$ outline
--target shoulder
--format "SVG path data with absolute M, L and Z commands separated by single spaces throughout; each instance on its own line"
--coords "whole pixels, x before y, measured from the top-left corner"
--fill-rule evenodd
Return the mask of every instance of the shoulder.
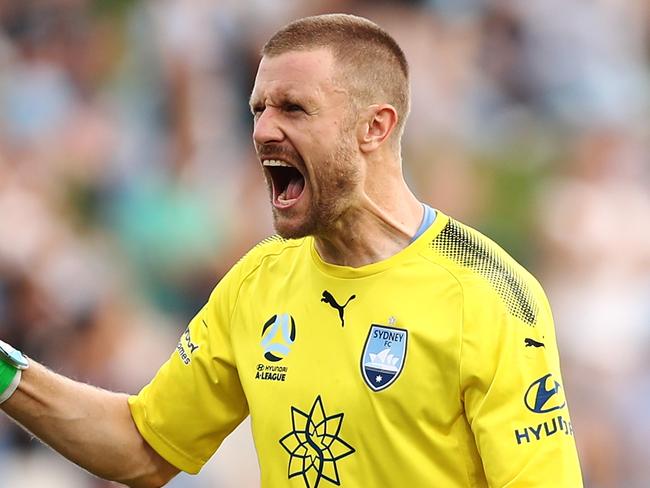
M 440 230 L 430 240 L 426 249 L 426 258 L 442 266 L 456 278 L 463 290 L 466 306 L 476 305 L 481 307 L 490 306 L 504 307 L 509 314 L 529 325 L 535 325 L 540 309 L 545 301 L 545 297 L 541 287 L 535 278 L 500 246 L 491 239 L 474 229 L 447 216 Z
M 261 271 L 279 262 L 286 264 L 297 259 L 300 252 L 308 238 L 298 239 L 287 239 L 276 235 L 266 238 L 250 249 L 231 269 L 222 280 L 231 284 L 240 283 L 246 280 L 248 276 Z
M 276 276 L 277 272 L 285 270 L 295 263 L 300 260 L 300 253 L 306 239 L 289 240 L 278 236 L 272 236 L 263 240 L 252 248 L 222 277 L 213 290 L 208 301 L 208 309 L 226 311 L 233 308 L 244 285 L 254 280 L 258 281 L 264 287 L 270 284 Z
M 233 268 L 242 268 L 243 271 L 251 271 L 263 265 L 268 261 L 275 261 L 278 259 L 290 259 L 295 257 L 298 252 L 306 242 L 307 238 L 297 239 L 286 239 L 278 235 L 274 235 L 264 239 L 248 251 Z

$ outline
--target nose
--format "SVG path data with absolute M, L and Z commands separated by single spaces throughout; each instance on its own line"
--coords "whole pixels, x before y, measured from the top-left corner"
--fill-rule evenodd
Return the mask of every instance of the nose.
M 284 138 L 284 134 L 278 123 L 278 115 L 274 107 L 267 107 L 257 118 L 254 123 L 253 136 L 254 142 L 257 144 L 267 144 L 273 142 L 281 142 Z

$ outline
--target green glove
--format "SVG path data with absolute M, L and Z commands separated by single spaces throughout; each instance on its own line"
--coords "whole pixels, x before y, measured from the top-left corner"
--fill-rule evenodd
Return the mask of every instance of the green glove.
M 8 344 L 0 340 L 0 404 L 9 398 L 14 392 L 18 386 L 22 375 L 21 371 L 27 368 L 28 364 L 27 360 L 23 354 Z

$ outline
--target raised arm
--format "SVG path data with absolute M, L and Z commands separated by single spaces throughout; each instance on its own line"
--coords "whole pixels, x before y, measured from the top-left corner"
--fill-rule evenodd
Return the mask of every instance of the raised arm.
M 22 371 L 22 378 L 17 389 L 10 398 L 0 405 L 1 409 L 25 428 L 65 457 L 99 477 L 120 482 L 132 487 L 161 487 L 180 471 L 167 462 L 146 443 L 135 426 L 127 402 L 128 395 L 104 390 L 63 377 L 30 360 L 28 369 Z

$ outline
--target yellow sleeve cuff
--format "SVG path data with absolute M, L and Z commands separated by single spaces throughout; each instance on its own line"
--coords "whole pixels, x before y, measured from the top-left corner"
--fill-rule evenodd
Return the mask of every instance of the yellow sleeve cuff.
M 197 474 L 205 463 L 205 461 L 198 461 L 177 448 L 152 428 L 148 422 L 145 407 L 136 395 L 128 398 L 128 402 L 132 417 L 137 428 L 144 439 L 158 454 L 171 464 L 181 470 L 190 474 Z

